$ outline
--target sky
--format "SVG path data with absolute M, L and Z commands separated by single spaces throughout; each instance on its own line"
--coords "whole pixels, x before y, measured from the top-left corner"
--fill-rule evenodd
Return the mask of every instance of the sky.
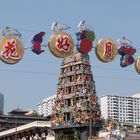
M 24 1 L 14 0 L 11 1 L 7 0 L 0 0 L 0 29 L 2 29 L 6 26 L 16 29 L 22 33 L 22 41 L 26 49 L 23 57 L 21 61 L 16 64 L 12 65 L 7 64 L 0 61 L 0 91 L 4 96 L 4 112 L 7 113 L 13 109 L 18 108 L 25 109 L 32 108 L 36 110 L 36 105 L 43 100 L 42 99 L 50 96 L 56 93 L 60 67 L 63 60 L 52 55 L 47 46 L 45 49 L 45 52 L 39 55 L 34 54 L 31 50 L 31 45 L 30 41 L 33 36 L 37 33 L 41 31 L 47 32 L 44 38 L 43 44 L 47 44 L 50 37 L 53 33 L 51 30 L 51 26 L 54 21 L 68 25 L 72 28 L 66 31 L 71 34 L 76 43 L 75 34 L 78 30 L 77 25 L 81 20 L 85 20 L 87 24 L 91 25 L 93 27 L 96 34 L 96 39 L 93 43 L 95 47 L 99 39 L 108 37 L 112 39 L 117 43 L 117 39 L 124 36 L 133 42 L 133 46 L 137 49 L 135 56 L 135 58 L 140 55 L 140 38 L 139 40 L 140 32 L 140 14 L 140 7 L 139 9 L 140 1 L 138 0 L 119 0 L 115 1 L 111 0 L 68 0 L 70 1 L 62 0 L 22 0 Z M 92 51 L 89 53 L 92 70 L 96 86 L 96 90 L 99 97 L 106 94 L 111 94 L 127 96 L 140 92 L 140 77 L 135 70 L 134 64 L 125 68 L 120 67 L 120 56 L 118 55 L 114 61 L 109 63 L 103 63 L 98 60 L 95 54 L 95 50 L 93 48 Z

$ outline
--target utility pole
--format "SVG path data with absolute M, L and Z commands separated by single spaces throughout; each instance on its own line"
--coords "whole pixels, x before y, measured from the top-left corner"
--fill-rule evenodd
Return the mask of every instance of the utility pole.
M 92 107 L 90 99 L 89 101 L 89 105 L 90 111 L 90 115 L 89 128 L 89 136 L 88 140 L 92 140 Z M 91 84 L 91 89 L 89 95 L 89 96 L 92 96 L 92 86 Z M 92 97 L 90 97 L 90 98 L 91 98 Z
M 17 140 L 17 116 L 15 116 L 15 140 Z
M 89 129 L 89 140 L 93 139 L 92 138 L 92 111 L 91 102 L 90 104 L 90 116 Z
M 92 104 L 92 100 L 94 93 L 94 85 L 91 84 L 90 91 L 89 90 L 89 95 L 91 99 L 91 101 L 89 101 L 90 115 L 89 128 L 89 135 L 88 140 L 94 140 L 94 136 L 92 135 L 93 133 L 93 111 Z

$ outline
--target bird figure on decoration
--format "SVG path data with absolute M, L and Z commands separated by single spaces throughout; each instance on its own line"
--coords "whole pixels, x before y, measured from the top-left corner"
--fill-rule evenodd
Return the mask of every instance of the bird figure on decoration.
M 61 24 L 57 22 L 53 22 L 51 29 L 51 30 L 55 32 L 60 32 L 58 31 L 62 32 L 64 30 L 70 29 L 70 26 L 69 26 L 65 24 Z
M 130 55 L 135 55 L 133 54 L 137 51 L 136 50 L 132 45 L 132 42 L 124 37 L 123 37 L 119 39 L 118 40 L 120 47 L 118 50 L 119 54 L 122 55 L 127 55 L 125 54 Z
M 128 46 L 126 47 L 132 46 L 132 42 L 129 40 L 125 38 L 127 37 L 123 37 L 117 40 L 121 46 Z
M 6 26 L 0 33 L 1 34 L 3 35 L 1 36 L 12 35 L 13 35 L 17 37 L 21 38 L 21 34 L 18 30 L 14 29 L 10 28 L 12 27 Z
M 85 24 L 85 20 L 84 20 L 80 21 L 80 22 L 77 27 L 78 27 L 78 28 L 80 32 L 85 31 L 92 31 L 93 29 L 93 27 L 87 24 Z

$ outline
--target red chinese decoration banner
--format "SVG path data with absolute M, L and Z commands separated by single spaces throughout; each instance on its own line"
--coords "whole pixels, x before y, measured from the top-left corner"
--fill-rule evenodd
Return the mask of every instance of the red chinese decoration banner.
M 113 61 L 117 56 L 118 55 L 120 55 L 120 66 L 122 67 L 126 67 L 135 63 L 135 68 L 137 73 L 140 74 L 140 56 L 136 58 L 135 59 L 136 50 L 133 46 L 131 41 L 124 37 L 123 37 L 118 40 L 119 44 L 118 48 L 116 44 L 111 38 L 103 38 L 98 40 L 97 44 L 93 46 L 96 37 L 92 26 L 86 24 L 84 20 L 82 20 L 78 25 L 79 32 L 76 33 L 76 43 L 74 43 L 74 38 L 68 33 L 63 31 L 71 28 L 70 27 L 70 26 L 56 22 L 53 23 L 51 29 L 54 32 L 49 39 L 45 45 L 42 44 L 42 43 L 44 39 L 43 39 L 46 33 L 43 31 L 39 32 L 32 37 L 31 42 L 32 43 L 31 48 L 30 46 L 32 52 L 38 55 L 45 51 L 42 47 L 47 45 L 51 53 L 55 56 L 61 58 L 65 58 L 73 53 L 76 48 L 78 52 L 82 53 L 87 54 L 94 48 L 96 56 L 101 62 L 106 63 Z M 10 28 L 11 27 L 6 26 L 0 33 L 2 37 L 2 39 L 0 42 L 0 58 L 4 63 L 11 64 L 15 64 L 20 61 L 23 57 L 25 49 L 22 43 L 22 38 L 21 40 L 22 35 L 18 30 Z

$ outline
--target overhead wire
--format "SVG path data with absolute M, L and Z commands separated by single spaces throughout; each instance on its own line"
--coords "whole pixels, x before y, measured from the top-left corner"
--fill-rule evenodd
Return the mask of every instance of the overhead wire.
M 50 63 L 48 64 L 53 64 L 57 65 L 59 63 L 54 62 L 56 61 L 45 59 L 47 60 L 40 60 L 36 59 L 38 60 L 30 59 L 25 59 L 24 57 L 25 60 L 33 62 L 39 62 L 47 64 Z M 117 72 L 122 70 L 118 68 L 109 68 L 111 67 L 108 68 L 104 67 L 96 66 L 96 68 L 94 68 L 94 70 L 99 69 L 100 70 L 104 70 L 117 71 Z M 134 72 L 136 71 L 132 70 L 125 69 L 125 71 L 130 72 Z M 59 65 L 61 63 L 60 61 Z M 60 58 L 59 57 L 59 59 L 60 59 Z M 94 65 L 94 67 L 95 67 L 95 66 Z
M 30 32 L 30 33 L 36 33 L 40 31 L 37 31 L 37 30 L 30 30 L 30 29 L 25 29 L 25 28 L 14 28 L 21 31 Z M 52 33 L 52 31 L 49 32 L 47 32 L 47 35 L 50 35 Z M 71 36 L 73 37 L 73 39 L 76 39 L 75 34 Z M 97 42 L 98 41 L 97 38 L 95 38 L 95 42 Z M 5 26 L 0 26 L 0 28 L 2 28 L 3 29 Z M 137 57 L 137 54 L 134 54 L 134 57 Z M 42 45 L 46 47 L 47 46 L 47 44 Z M 25 49 L 28 49 L 28 47 L 25 47 Z M 30 37 L 30 40 L 32 37 Z M 31 41 L 28 39 L 29 41 L 28 42 Z M 24 38 L 22 37 L 22 39 Z M 29 48 L 31 48 L 30 46 Z M 27 45 L 24 45 L 27 46 Z M 77 31 L 77 32 L 79 32 Z M 46 38 L 44 37 L 44 38 Z M 51 30 L 51 29 L 50 29 Z M 27 44 L 27 43 L 26 43 Z M 76 45 L 76 44 L 75 44 Z
M 140 81 L 140 79 L 131 78 L 121 77 L 107 76 L 100 76 L 98 75 L 93 77 L 97 78 L 95 77 L 100 78 L 107 80 L 109 79 L 122 80 L 131 80 L 129 81 L 134 80 Z
M 4 71 L 19 72 L 31 73 L 40 74 L 50 74 L 52 73 L 41 72 L 27 71 L 22 71 L 8 70 L 4 70 L 0 69 L 0 71 Z M 16 30 L 21 30 L 22 31 L 34 33 L 39 32 L 36 30 L 32 30 L 23 28 L 19 28 Z M 96 67 L 96 69 L 105 70 L 112 70 L 115 71 L 113 70 L 117 71 L 121 69 L 104 68 Z M 28 39 L 28 41 L 25 46 L 27 46 L 24 48 L 26 49 L 24 50 L 29 49 L 32 47 L 26 47 L 28 46 L 30 42 L 32 37 L 30 35 L 30 39 Z M 45 62 L 46 64 L 46 61 L 38 60 L 35 61 L 38 62 L 36 61 L 41 62 Z M 46 44 L 42 44 L 43 47 L 46 47 L 48 45 Z M 129 70 L 125 70 L 129 72 L 133 72 L 135 71 Z M 98 76 L 99 78 L 104 76 Z M 49 32 L 46 34 L 51 34 Z M 4 27 L 5 26 L 0 26 L 0 27 Z M 72 37 L 75 38 L 75 37 L 76 36 Z M 23 38 L 21 39 L 26 39 L 24 38 Z M 31 60 L 30 60 L 28 61 L 33 61 Z M 54 73 L 53 73 L 51 74 L 56 74 Z M 96 40 L 97 42 L 97 37 Z M 112 78 L 114 78 L 113 76 Z M 50 63 L 50 60 L 49 61 Z
M 14 70 L 4 69 L 0 69 L 0 71 L 4 71 L 5 73 L 5 71 L 10 72 L 14 72 L 18 73 L 16 72 L 23 73 L 35 74 L 48 75 L 57 75 L 57 73 L 54 73 L 50 72 L 52 73 L 47 72 L 43 72 L 35 71 L 30 71 L 18 70 Z
M 32 71 L 18 70 L 14 70 L 4 69 L 0 69 L 0 71 L 9 72 L 13 72 L 17 73 L 18 72 L 19 73 L 32 74 L 47 75 L 52 75 L 50 76 L 54 75 L 53 76 L 59 75 L 59 73 L 53 72 L 46 72 L 36 71 Z M 108 76 L 96 75 L 94 75 L 94 78 L 111 79 L 122 80 L 135 80 L 139 81 L 140 79 L 133 78 L 123 77 Z
M 115 69 L 111 68 L 105 68 L 101 67 L 97 67 L 94 69 L 104 70 L 117 71 L 117 72 L 122 70 L 118 69 L 114 68 Z M 132 70 L 125 69 L 125 71 L 130 72 L 134 72 L 136 71 Z

